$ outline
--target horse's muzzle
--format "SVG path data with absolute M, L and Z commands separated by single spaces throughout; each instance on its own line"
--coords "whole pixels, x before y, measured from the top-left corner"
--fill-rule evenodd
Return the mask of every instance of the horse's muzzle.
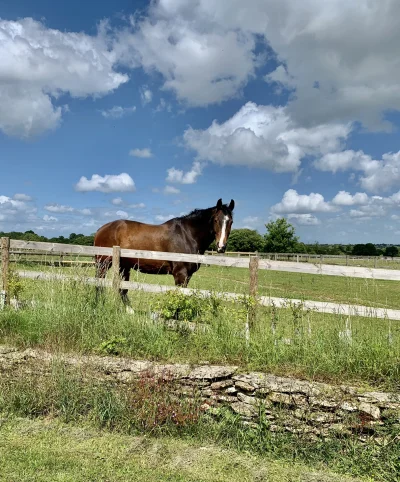
M 226 244 L 225 246 L 219 247 L 217 248 L 217 252 L 220 253 L 225 253 L 226 249 Z

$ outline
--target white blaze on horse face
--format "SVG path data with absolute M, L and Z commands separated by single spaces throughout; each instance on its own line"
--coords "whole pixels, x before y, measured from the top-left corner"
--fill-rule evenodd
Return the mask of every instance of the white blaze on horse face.
M 229 216 L 224 216 L 223 222 L 220 239 L 218 243 L 218 248 L 222 248 L 225 246 L 225 242 L 226 230 L 227 224 L 229 220 Z

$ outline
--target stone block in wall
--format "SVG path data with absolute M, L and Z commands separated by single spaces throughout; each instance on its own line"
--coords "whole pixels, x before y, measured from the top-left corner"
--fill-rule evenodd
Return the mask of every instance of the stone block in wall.
M 290 394 L 278 392 L 273 392 L 268 396 L 268 400 L 274 403 L 283 405 L 292 406 L 308 406 L 308 403 L 306 397 L 296 394 Z
M 257 416 L 258 414 L 258 409 L 253 405 L 248 404 L 241 401 L 238 401 L 231 404 L 231 408 L 232 408 L 234 412 L 240 415 L 251 418 Z
M 233 385 L 233 380 L 231 379 L 227 379 L 225 380 L 219 381 L 211 383 L 211 389 L 214 390 L 220 390 L 225 388 L 230 387 Z

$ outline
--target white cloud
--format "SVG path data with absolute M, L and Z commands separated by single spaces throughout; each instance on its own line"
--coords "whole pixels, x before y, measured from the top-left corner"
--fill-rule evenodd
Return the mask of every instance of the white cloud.
M 176 183 L 187 184 L 191 184 L 196 183 L 197 177 L 201 175 L 203 167 L 201 163 L 197 161 L 195 161 L 192 166 L 191 170 L 185 173 L 181 170 L 177 169 L 173 167 L 167 170 L 168 175 L 165 182 Z
M 129 155 L 134 157 L 145 158 L 149 158 L 153 156 L 151 149 L 147 148 L 140 149 L 136 148 L 131 150 L 130 149 Z
M 381 117 L 385 110 L 400 109 L 400 66 L 397 46 L 400 41 L 398 22 L 400 6 L 396 0 L 385 0 L 384 4 L 367 0 L 355 2 L 310 0 L 262 0 L 219 2 L 204 0 L 189 3 L 181 0 L 160 0 L 152 3 L 145 18 L 132 20 L 133 28 L 120 34 L 118 47 L 121 61 L 133 66 L 141 65 L 148 72 L 155 70 L 161 73 L 164 79 L 164 88 L 175 91 L 178 97 L 194 105 L 202 105 L 227 99 L 239 94 L 242 87 L 254 73 L 256 66 L 267 58 L 268 54 L 261 58 L 255 55 L 256 40 L 272 48 L 280 65 L 266 77 L 268 81 L 293 91 L 290 107 L 291 117 L 304 126 L 359 120 L 369 127 L 376 128 L 384 127 Z
M 43 219 L 46 222 L 57 222 L 58 220 L 59 219 L 53 216 L 45 215 L 44 214 Z
M 13 199 L 4 195 L 0 195 L 0 220 L 2 224 L 1 230 L 10 231 L 23 230 L 30 229 L 25 227 L 31 225 L 39 219 L 36 214 L 37 208 L 29 202 L 18 199 Z
M 91 215 L 93 214 L 91 210 L 92 209 L 87 208 L 83 208 L 85 209 L 78 210 L 79 213 L 86 216 Z
M 299 2 L 295 0 L 283 0 L 279 2 L 272 0 L 251 3 L 253 15 L 257 7 L 259 19 L 264 19 L 265 32 L 270 45 L 287 68 L 286 79 L 281 67 L 271 75 L 296 91 L 295 99 L 291 104 L 290 109 L 295 119 L 303 123 L 323 123 L 335 121 L 359 120 L 372 129 L 386 126 L 381 120 L 382 113 L 388 109 L 400 109 L 400 86 L 397 80 L 400 75 L 400 65 L 397 59 L 397 46 L 400 40 L 400 33 L 397 23 L 397 19 L 400 13 L 400 5 L 394 0 L 387 0 L 384 4 L 363 0 L 356 2 L 306 0 Z M 229 7 L 234 10 L 235 6 L 230 3 Z
M 163 189 L 164 194 L 176 194 L 180 193 L 180 190 L 172 186 L 168 185 Z
M 259 217 L 255 216 L 248 216 L 243 219 L 243 223 L 251 225 L 256 224 L 259 222 Z
M 14 200 L 28 202 L 32 201 L 32 197 L 28 195 L 21 193 L 16 193 L 13 197 Z
M 368 164 L 364 170 L 364 174 L 360 179 L 361 186 L 366 189 L 372 192 L 378 192 L 382 191 L 385 192 L 394 186 L 398 186 L 400 182 L 400 150 L 396 153 L 387 153 L 382 156 L 382 160 L 378 161 L 373 160 Z
M 136 111 L 136 106 L 128 107 L 117 106 L 113 106 L 113 107 L 107 110 L 102 110 L 101 113 L 103 117 L 116 119 L 121 118 L 130 114 Z
M 344 151 L 327 153 L 319 159 L 314 162 L 314 166 L 321 171 L 327 171 L 335 173 L 338 171 L 343 171 L 351 169 L 358 170 L 366 170 L 372 161 L 371 157 L 365 154 L 361 151 L 346 150 Z
M 309 226 L 318 225 L 320 224 L 320 220 L 318 218 L 311 214 L 289 214 L 288 217 L 289 220 L 294 222 L 298 225 L 303 226 Z
M 360 205 L 364 205 L 368 203 L 368 196 L 366 193 L 362 193 L 358 192 L 354 195 L 352 195 L 348 192 L 344 191 L 339 191 L 337 195 L 333 198 L 332 203 L 339 206 L 350 206 L 359 204 Z
M 138 204 L 133 204 L 129 206 L 130 208 L 135 209 L 141 209 L 146 207 L 147 206 L 143 203 L 136 203 Z
M 168 215 L 156 215 L 155 217 L 156 221 L 163 222 L 165 222 L 175 217 L 174 215 L 170 214 Z
M 160 101 L 158 105 L 155 109 L 155 112 L 160 112 L 166 110 L 164 111 L 170 112 L 172 111 L 172 107 L 170 103 L 166 102 L 164 98 L 160 98 Z
M 383 154 L 381 160 L 375 160 L 370 156 L 365 154 L 361 151 L 345 150 L 347 151 L 333 152 L 325 155 L 314 163 L 316 168 L 325 171 L 335 172 L 339 170 L 349 170 L 362 171 L 363 174 L 359 177 L 359 182 L 361 187 L 371 192 L 387 191 L 394 186 L 400 185 L 400 152 Z
M 140 93 L 142 101 L 142 104 L 145 105 L 148 103 L 150 103 L 152 100 L 153 95 L 151 90 L 146 86 L 143 86 L 141 89 Z
M 257 105 L 252 102 L 248 102 L 232 117 L 220 125 L 216 120 L 207 130 L 195 130 L 190 128 L 184 132 L 184 140 L 186 145 L 197 152 L 198 159 L 217 163 L 223 165 L 243 165 L 268 169 L 277 172 L 295 172 L 299 169 L 302 158 L 307 155 L 315 156 L 338 150 L 342 140 L 347 138 L 351 130 L 351 125 L 321 125 L 307 129 L 295 127 L 285 107 L 278 107 Z
M 226 26 L 226 18 L 217 19 L 214 10 L 221 10 L 221 5 L 213 7 L 211 12 L 206 12 L 203 7 L 205 2 L 197 2 L 189 6 L 186 2 L 160 1 L 151 4 L 146 18 L 134 24 L 134 31 L 119 33 L 119 47 L 122 61 L 129 65 L 141 65 L 148 73 L 156 70 L 161 73 L 164 79 L 163 88 L 174 91 L 179 99 L 186 101 L 192 105 L 205 105 L 228 99 L 238 94 L 247 81 L 254 73 L 256 58 L 253 52 L 256 42 L 253 35 L 237 26 Z M 222 6 L 222 11 L 228 10 Z
M 131 192 L 135 191 L 135 184 L 132 178 L 126 173 L 122 173 L 118 175 L 106 175 L 103 177 L 97 174 L 93 174 L 90 180 L 83 175 L 75 186 L 75 190 L 82 192 L 86 192 L 97 191 L 105 193 L 118 192 Z
M 124 202 L 121 197 L 117 197 L 119 198 L 115 198 L 111 200 L 111 203 L 114 205 L 119 206 L 117 205 L 122 205 Z
M 307 214 L 315 212 L 333 212 L 336 208 L 329 203 L 325 201 L 323 196 L 318 193 L 311 193 L 308 195 L 299 195 L 296 190 L 290 189 L 284 193 L 282 201 L 271 208 L 271 212 L 278 214 Z
M 45 131 L 59 126 L 63 110 L 56 102 L 61 93 L 68 93 L 74 97 L 97 96 L 107 94 L 129 80 L 128 76 L 115 71 L 114 66 L 118 60 L 106 37 L 106 30 L 103 25 L 96 36 L 90 36 L 83 33 L 65 32 L 45 27 L 42 23 L 29 18 L 16 21 L 0 20 L 0 130 L 9 135 L 26 138 L 41 134 Z
M 48 204 L 44 206 L 44 209 L 50 212 L 55 213 L 62 213 L 73 212 L 74 210 L 75 209 L 70 206 L 62 205 L 54 203 L 52 204 Z
M 120 217 L 126 218 L 128 217 L 128 213 L 127 212 L 122 210 L 118 210 L 117 212 L 116 210 L 116 215 Z

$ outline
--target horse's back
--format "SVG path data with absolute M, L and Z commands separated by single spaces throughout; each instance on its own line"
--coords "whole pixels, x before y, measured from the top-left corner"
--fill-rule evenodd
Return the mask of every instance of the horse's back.
M 152 225 L 130 220 L 118 220 L 109 223 L 103 226 L 97 231 L 94 241 L 95 246 L 109 247 L 116 246 L 127 249 L 153 251 L 170 251 L 170 239 L 168 225 L 164 224 L 160 225 Z M 160 260 L 152 260 L 129 258 L 124 258 L 124 263 L 148 273 L 156 273 L 165 274 L 171 272 L 171 263 Z M 105 256 L 97 256 L 99 262 L 104 261 Z
M 153 225 L 142 223 L 137 221 L 123 220 L 118 220 L 106 224 L 97 230 L 94 240 L 94 245 L 106 247 L 117 246 L 128 249 L 155 250 L 161 250 L 163 242 L 166 238 L 166 225 Z

